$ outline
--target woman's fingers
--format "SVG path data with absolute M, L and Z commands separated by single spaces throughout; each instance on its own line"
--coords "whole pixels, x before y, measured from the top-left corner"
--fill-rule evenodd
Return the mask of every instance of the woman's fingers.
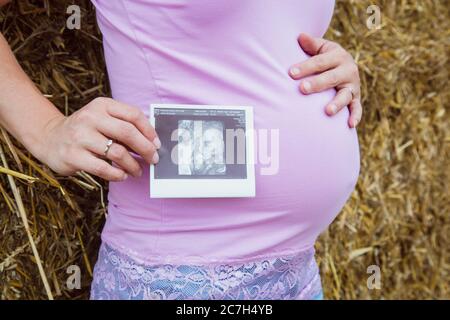
M 126 148 L 118 143 L 114 142 L 110 147 L 110 149 L 108 150 L 106 158 L 107 158 L 115 162 L 118 166 L 126 171 L 132 175 L 139 178 L 142 174 L 142 169 L 138 162 L 133 158 Z
M 124 104 L 118 103 L 108 98 L 96 98 L 81 109 L 54 125 L 47 135 L 49 147 L 48 153 L 52 155 L 47 163 L 56 172 L 67 175 L 82 170 L 108 180 L 119 181 L 126 179 L 128 173 L 134 176 L 140 176 L 143 172 L 138 160 L 132 156 L 132 150 L 150 163 L 158 163 L 159 157 L 156 151 L 158 143 L 156 132 L 148 121 L 146 116 L 138 109 Z M 108 150 L 106 157 L 104 154 L 109 138 L 115 141 Z M 112 160 L 115 166 L 109 164 L 107 160 Z
M 126 148 L 117 142 L 113 142 L 109 149 L 107 153 L 106 158 L 113 161 L 122 169 L 133 176 L 138 177 L 142 175 L 142 169 L 138 162 L 134 159 Z M 93 133 L 89 133 L 89 139 L 83 139 L 84 142 L 82 146 L 94 153 L 99 157 L 104 158 L 104 154 L 105 148 L 109 139 L 100 133 L 96 132 L 91 132 Z
M 117 141 L 128 147 L 141 156 L 149 163 L 156 163 L 159 161 L 159 157 L 156 146 L 151 142 L 131 123 L 113 117 L 109 117 L 104 119 L 99 120 L 97 126 L 98 130 L 107 137 Z
M 316 38 L 309 35 L 305 33 L 301 33 L 298 38 L 297 40 L 301 48 L 308 54 L 314 56 L 322 52 L 327 49 L 331 49 L 335 46 L 338 46 L 334 42 L 328 41 L 322 38 Z
M 106 180 L 113 181 L 122 181 L 127 179 L 128 175 L 120 168 L 115 167 L 110 164 L 104 160 L 101 159 L 91 152 L 85 149 L 81 151 L 78 155 L 77 159 L 73 159 L 77 164 L 78 170 L 82 170 L 102 178 Z
M 334 98 L 326 107 L 326 113 L 331 116 L 335 114 L 345 107 L 349 105 L 353 99 L 353 95 L 351 89 L 347 87 L 340 89 L 336 94 Z
M 312 57 L 302 62 L 296 64 L 291 67 L 289 71 L 290 76 L 295 80 L 301 79 L 301 78 L 322 72 L 329 70 L 338 66 L 342 59 L 339 55 L 332 51 L 324 53 Z
M 337 88 L 337 93 L 333 100 L 327 106 L 325 110 L 328 115 L 334 115 L 347 105 L 350 109 L 349 126 L 354 128 L 360 122 L 362 115 L 362 108 L 360 100 L 360 81 L 358 67 L 353 58 L 348 52 L 336 43 L 319 38 L 315 38 L 306 34 L 302 34 L 298 37 L 298 41 L 304 52 L 312 56 L 307 60 L 292 66 L 289 71 L 290 76 L 295 80 L 304 79 L 300 81 L 299 89 L 304 94 L 308 94 L 320 92 L 333 88 Z
M 327 105 L 326 109 L 326 113 L 331 116 L 335 114 L 341 110 L 348 105 L 350 112 L 350 116 L 348 121 L 349 127 L 353 128 L 357 126 L 361 120 L 362 116 L 362 111 L 363 111 L 361 103 L 359 96 L 353 98 L 352 89 L 348 87 L 344 87 L 339 90 L 334 98 L 331 103 Z
M 309 94 L 323 91 L 328 89 L 337 87 L 341 83 L 347 82 L 348 76 L 344 68 L 340 67 L 333 69 L 311 77 L 300 82 L 300 89 L 303 94 Z
M 350 111 L 350 115 L 348 123 L 351 128 L 355 128 L 359 123 L 361 120 L 363 111 L 360 99 L 353 99 L 349 106 Z
M 149 140 L 153 142 L 157 149 L 161 147 L 161 143 L 158 137 L 154 128 L 152 127 L 147 118 L 142 111 L 137 108 L 118 102 L 114 100 L 110 99 L 106 109 L 108 113 L 112 116 L 131 123 Z

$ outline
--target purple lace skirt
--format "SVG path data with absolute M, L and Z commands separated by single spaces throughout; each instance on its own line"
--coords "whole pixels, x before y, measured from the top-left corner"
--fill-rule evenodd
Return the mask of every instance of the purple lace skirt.
M 114 299 L 127 300 L 132 299 L 136 300 L 159 299 L 179 300 L 198 299 L 243 300 L 252 299 L 256 300 L 307 299 L 322 299 L 322 287 L 318 269 L 314 256 L 314 248 L 290 256 L 261 259 L 256 261 L 205 265 L 174 265 L 170 264 L 150 265 L 139 263 L 120 251 L 103 242 L 100 248 L 98 259 L 94 269 L 94 277 L 91 288 L 91 299 L 95 300 Z

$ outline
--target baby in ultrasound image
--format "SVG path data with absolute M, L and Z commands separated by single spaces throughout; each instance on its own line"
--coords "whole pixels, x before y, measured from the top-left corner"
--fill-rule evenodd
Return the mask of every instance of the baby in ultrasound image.
M 178 175 L 226 175 L 224 132 L 224 124 L 220 121 L 186 120 L 178 120 Z

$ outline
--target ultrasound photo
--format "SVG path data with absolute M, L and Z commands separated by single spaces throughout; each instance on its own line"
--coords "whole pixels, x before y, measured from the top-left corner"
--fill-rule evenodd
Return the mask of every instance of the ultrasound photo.
M 256 193 L 255 183 L 254 150 L 253 127 L 253 110 L 251 106 L 190 105 L 184 104 L 151 104 L 150 109 L 150 122 L 155 128 L 162 145 L 158 150 L 159 158 L 158 164 L 150 165 L 150 184 L 149 193 L 151 198 L 215 198 L 254 197 Z
M 245 132 L 246 128 L 245 110 L 219 109 L 205 109 L 199 108 L 189 109 L 168 107 L 166 108 L 155 108 L 154 112 L 155 122 L 155 128 L 162 143 L 162 147 L 158 152 L 160 159 L 157 166 L 155 166 L 155 179 L 247 179 L 247 168 L 245 159 L 246 147 L 245 137 L 239 141 L 235 136 L 232 140 L 226 141 L 228 130 Z
M 178 174 L 181 175 L 226 175 L 225 154 L 224 129 L 224 123 L 220 121 L 195 120 L 178 120 Z

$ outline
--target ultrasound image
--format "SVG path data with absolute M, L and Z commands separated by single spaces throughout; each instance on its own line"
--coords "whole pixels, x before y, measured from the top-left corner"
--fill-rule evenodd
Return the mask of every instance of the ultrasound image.
M 223 122 L 217 121 L 191 120 L 179 120 L 178 125 L 178 174 L 183 175 L 222 175 L 226 174 L 225 156 L 224 129 Z
M 240 110 L 200 109 L 185 109 L 155 108 L 155 128 L 162 143 L 162 148 L 158 151 L 160 159 L 155 169 L 155 179 L 246 179 L 246 164 L 234 159 L 232 163 L 226 163 L 228 149 L 225 139 L 225 130 L 245 130 L 245 112 Z M 238 143 L 232 145 L 232 154 L 237 154 Z

